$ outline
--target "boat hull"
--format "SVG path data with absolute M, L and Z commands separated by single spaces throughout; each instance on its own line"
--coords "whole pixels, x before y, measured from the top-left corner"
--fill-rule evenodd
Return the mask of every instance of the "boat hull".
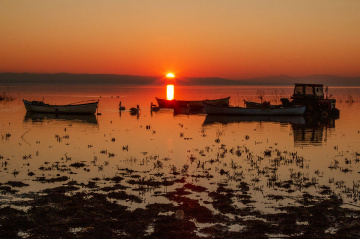
M 280 107 L 258 108 L 249 108 L 225 106 L 218 106 L 206 104 L 204 104 L 204 108 L 206 113 L 210 115 L 250 115 L 267 116 L 265 115 L 279 116 L 283 115 L 285 116 L 304 115 L 306 107 L 305 106 L 289 107 Z
M 98 106 L 98 102 L 94 102 L 82 104 L 59 105 L 53 105 L 43 103 L 45 102 L 31 101 L 23 100 L 27 112 L 47 113 L 66 114 L 95 114 Z
M 156 99 L 160 108 L 189 108 L 192 110 L 200 110 L 204 108 L 204 103 L 213 105 L 228 106 L 230 97 L 225 97 L 227 98 L 223 98 L 211 100 L 193 101 L 178 100 L 172 99 L 174 100 L 169 100 L 157 98 Z

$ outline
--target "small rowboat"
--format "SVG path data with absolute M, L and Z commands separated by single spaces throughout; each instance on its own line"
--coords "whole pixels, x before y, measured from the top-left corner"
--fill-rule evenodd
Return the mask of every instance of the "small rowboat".
M 47 104 L 41 101 L 31 101 L 23 100 L 27 112 L 47 113 L 66 114 L 95 114 L 98 106 L 99 101 L 94 101 L 87 103 L 77 103 L 65 105 L 53 105 Z
M 249 108 L 230 106 L 219 106 L 207 104 L 204 104 L 204 108 L 206 113 L 210 115 L 256 115 L 260 116 L 260 115 L 264 116 L 267 115 L 278 116 L 282 115 L 286 116 L 295 115 L 304 115 L 306 107 L 304 106 L 285 107 L 279 106 L 279 107 L 257 108 Z
M 189 108 L 192 110 L 199 110 L 203 109 L 204 105 L 204 103 L 207 104 L 224 106 L 228 106 L 230 97 L 225 97 L 227 98 L 223 98 L 210 100 L 190 101 L 182 100 L 178 100 L 172 99 L 174 100 L 169 100 L 157 98 L 156 99 L 160 108 Z

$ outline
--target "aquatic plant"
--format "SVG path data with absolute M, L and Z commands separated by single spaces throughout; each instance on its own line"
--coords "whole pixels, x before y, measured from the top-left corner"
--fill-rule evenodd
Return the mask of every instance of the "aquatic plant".
M 6 91 L 5 93 L 4 91 L 1 95 L 0 93 L 0 102 L 3 101 L 11 101 L 15 100 L 15 98 L 11 96 L 7 95 Z
M 154 164 L 154 169 L 159 168 L 157 169 L 163 168 L 163 163 L 159 160 L 157 160 Z

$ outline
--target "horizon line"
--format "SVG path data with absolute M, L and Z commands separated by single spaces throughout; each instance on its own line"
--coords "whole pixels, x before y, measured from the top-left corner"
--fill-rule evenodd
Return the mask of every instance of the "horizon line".
M 278 74 L 268 75 L 255 76 L 249 77 L 240 78 L 236 79 L 232 79 L 219 76 L 184 76 L 178 77 L 174 77 L 178 79 L 185 78 L 217 78 L 230 80 L 234 81 L 241 80 L 253 79 L 257 78 L 278 77 L 285 77 L 298 78 L 316 76 L 329 76 L 333 77 L 352 78 L 360 78 L 360 75 L 356 76 L 346 76 L 337 74 L 325 73 L 317 74 L 313 73 L 315 74 L 309 74 L 297 76 L 297 75 Z M 65 74 L 74 75 L 106 75 L 127 76 L 149 77 L 166 77 L 166 75 L 142 75 L 130 74 L 108 73 L 81 73 L 59 72 L 54 73 L 46 72 L 0 72 L 0 74 L 28 74 L 49 75 Z

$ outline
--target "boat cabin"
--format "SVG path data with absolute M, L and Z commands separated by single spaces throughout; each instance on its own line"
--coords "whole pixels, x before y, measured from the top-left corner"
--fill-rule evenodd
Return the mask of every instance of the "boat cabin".
M 295 84 L 294 93 L 292 97 L 290 98 L 294 99 L 299 98 L 324 99 L 324 86 L 321 84 Z M 325 91 L 327 92 L 327 87 L 325 87 Z

